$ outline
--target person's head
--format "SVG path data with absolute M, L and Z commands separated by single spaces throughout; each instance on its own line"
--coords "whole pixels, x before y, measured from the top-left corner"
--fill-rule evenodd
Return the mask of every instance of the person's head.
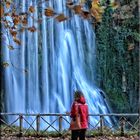
M 74 96 L 74 100 L 79 100 L 81 96 L 85 96 L 84 95 L 81 91 L 76 90 L 78 91 L 75 91 Z

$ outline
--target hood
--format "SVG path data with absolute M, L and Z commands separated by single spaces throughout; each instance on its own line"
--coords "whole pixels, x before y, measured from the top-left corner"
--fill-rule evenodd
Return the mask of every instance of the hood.
M 82 96 L 81 95 L 80 99 L 77 100 L 78 103 L 85 104 L 86 102 L 84 97 Z

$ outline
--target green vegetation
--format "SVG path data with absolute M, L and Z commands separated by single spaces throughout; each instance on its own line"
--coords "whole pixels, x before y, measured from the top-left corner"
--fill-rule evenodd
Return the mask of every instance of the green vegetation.
M 140 39 L 140 35 L 138 32 L 138 27 L 139 23 L 138 18 L 138 4 L 136 0 L 130 0 L 126 2 L 122 2 L 120 8 L 114 11 L 111 10 L 110 7 L 107 8 L 103 16 L 102 22 L 96 26 L 96 37 L 97 51 L 96 49 L 97 55 L 97 68 L 96 66 L 97 74 L 97 85 L 101 88 L 106 92 L 114 112 L 119 112 L 117 113 L 126 112 L 138 112 L 138 102 L 139 80 L 139 47 L 138 43 Z

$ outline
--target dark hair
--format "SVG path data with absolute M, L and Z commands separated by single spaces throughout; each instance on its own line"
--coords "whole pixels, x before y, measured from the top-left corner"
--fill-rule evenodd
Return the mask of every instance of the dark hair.
M 85 95 L 80 91 L 76 90 L 78 91 L 75 91 L 74 96 L 74 98 L 81 98 L 79 97 L 83 96 Z

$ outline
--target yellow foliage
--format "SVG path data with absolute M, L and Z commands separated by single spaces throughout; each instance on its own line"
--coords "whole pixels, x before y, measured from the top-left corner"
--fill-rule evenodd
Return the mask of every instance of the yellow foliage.
M 99 22 L 102 20 L 102 15 L 104 12 L 105 7 L 100 5 L 99 0 L 94 0 L 92 1 L 91 14 L 94 18 L 95 16 L 96 21 Z
M 83 4 L 87 1 L 85 0 L 79 0 L 80 3 Z
M 4 14 L 4 9 L 2 5 L 0 5 L 0 19 Z
M 117 9 L 118 8 L 120 4 L 114 0 L 110 0 L 110 5 L 113 10 Z

